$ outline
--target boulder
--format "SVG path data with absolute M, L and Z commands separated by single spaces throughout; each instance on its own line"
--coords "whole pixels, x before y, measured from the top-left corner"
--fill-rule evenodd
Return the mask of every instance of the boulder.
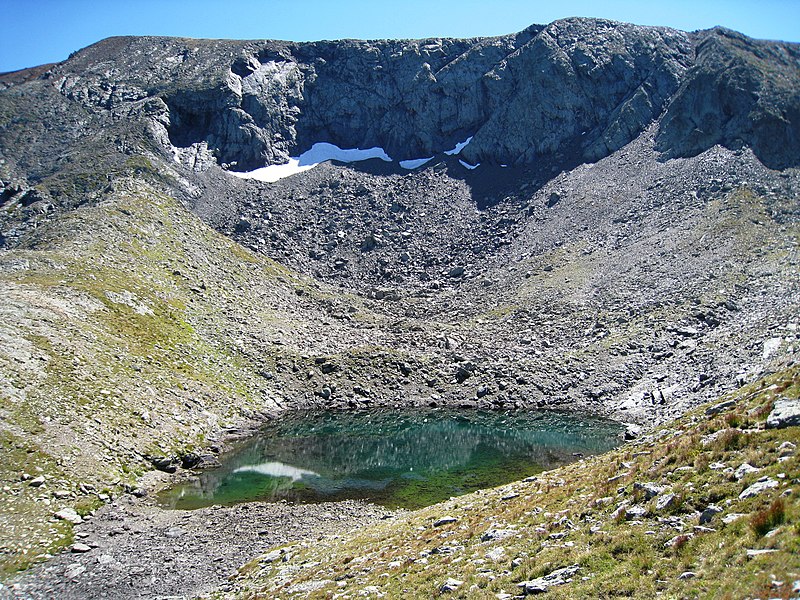
M 662 511 L 670 508 L 676 504 L 677 495 L 673 493 L 669 493 L 662 495 L 657 499 L 655 507 L 657 511 Z
M 513 529 L 490 529 L 483 534 L 480 538 L 482 542 L 495 541 L 507 538 L 515 534 L 517 532 Z
M 709 504 L 704 510 L 701 514 L 699 518 L 699 522 L 701 525 L 710 522 L 715 515 L 723 512 L 723 508 L 713 504 Z
M 772 411 L 767 417 L 766 428 L 782 428 L 800 425 L 800 399 L 779 399 L 775 401 Z
M 778 487 L 778 482 L 768 477 L 764 477 L 757 482 L 748 487 L 739 494 L 739 499 L 745 499 L 754 497 L 769 489 Z
M 452 578 L 448 578 L 445 582 L 440 588 L 440 592 L 450 592 L 454 591 L 463 584 L 463 581 Z
M 177 470 L 177 464 L 175 459 L 170 457 L 156 457 L 152 459 L 151 458 L 151 462 L 156 469 L 164 472 L 171 473 L 175 473 Z
M 742 463 L 734 472 L 734 476 L 737 481 L 742 479 L 752 473 L 756 473 L 761 469 L 754 467 L 748 463 Z
M 643 483 L 635 482 L 634 485 L 634 490 L 642 491 L 648 500 L 653 498 L 665 491 L 666 487 L 658 485 L 652 482 Z
M 54 514 L 55 518 L 73 523 L 74 524 L 79 524 L 83 522 L 82 517 L 72 508 L 67 507 L 60 510 Z
M 580 568 L 577 564 L 558 569 L 542 577 L 532 580 L 521 582 L 517 584 L 523 591 L 525 595 L 543 593 L 547 592 L 550 587 L 568 583 Z
M 735 406 L 736 402 L 735 400 L 728 400 L 716 404 L 706 409 L 706 415 L 715 415 L 725 411 Z

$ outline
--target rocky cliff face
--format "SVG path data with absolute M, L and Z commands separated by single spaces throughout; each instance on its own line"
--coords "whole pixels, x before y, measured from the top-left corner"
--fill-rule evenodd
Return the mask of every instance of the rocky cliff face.
M 209 41 L 156 38 L 113 38 L 83 50 L 29 84 L 54 103 L 68 99 L 63 116 L 49 115 L 53 129 L 73 128 L 73 137 L 82 137 L 73 115 L 86 112 L 95 119 L 124 118 L 167 130 L 164 138 L 152 134 L 163 148 L 208 147 L 217 163 L 239 171 L 284 162 L 322 140 L 347 148 L 383 147 L 396 160 L 434 156 L 473 136 L 462 157 L 470 163 L 523 165 L 552 158 L 572 164 L 600 159 L 631 141 L 666 110 L 659 134 L 659 147 L 666 156 L 692 156 L 718 143 L 730 146 L 743 143 L 753 147 L 760 159 L 775 167 L 797 163 L 800 150 L 797 121 L 799 80 L 797 47 L 789 44 L 757 42 L 721 28 L 695 34 L 598 20 L 568 19 L 544 27 L 533 26 L 516 35 L 488 39 L 306 43 Z

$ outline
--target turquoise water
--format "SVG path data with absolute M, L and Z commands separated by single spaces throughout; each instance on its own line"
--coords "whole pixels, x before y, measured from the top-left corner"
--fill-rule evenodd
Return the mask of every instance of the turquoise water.
M 196 478 L 164 492 L 159 501 L 170 508 L 191 509 L 217 504 L 232 504 L 257 500 L 314 502 L 361 498 L 389 507 L 417 508 L 472 491 L 500 485 L 576 460 L 576 456 L 602 453 L 620 444 L 621 425 L 609 420 L 553 411 L 521 412 L 417 410 L 378 410 L 367 412 L 302 412 L 281 417 L 225 456 L 220 467 L 199 472 Z

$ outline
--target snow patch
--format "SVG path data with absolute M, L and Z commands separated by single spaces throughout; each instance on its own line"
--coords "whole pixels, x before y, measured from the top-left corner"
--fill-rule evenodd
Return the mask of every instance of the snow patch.
M 271 165 L 248 172 L 238 172 L 230 171 L 231 174 L 244 179 L 254 179 L 267 182 L 274 182 L 289 176 L 297 174 L 310 169 L 325 161 L 332 160 L 349 163 L 378 158 L 387 162 L 393 161 L 382 148 L 376 147 L 365 149 L 343 149 L 333 144 L 325 142 L 320 142 L 313 145 L 311 149 L 303 153 L 298 157 L 291 157 L 287 163 L 279 165 Z
M 430 157 L 426 158 L 412 159 L 399 161 L 399 165 L 403 168 L 409 170 L 417 168 L 425 164 L 435 157 Z
M 460 159 L 459 158 L 459 163 L 464 167 L 470 170 L 476 169 L 480 164 L 481 163 L 474 164 L 476 165 L 472 165 Z
M 232 174 L 243 179 L 254 179 L 260 181 L 272 183 L 289 176 L 294 175 L 313 168 L 315 164 L 301 166 L 298 158 L 290 158 L 287 163 L 278 165 L 271 165 L 256 169 L 249 172 L 244 172 L 228 171 Z
M 474 136 L 470 136 L 464 141 L 456 144 L 456 145 L 453 149 L 443 152 L 447 155 L 457 155 L 470 143 Z
M 317 142 L 309 150 L 296 157 L 291 157 L 285 164 L 265 166 L 248 172 L 228 171 L 233 175 L 243 179 L 252 179 L 272 183 L 284 178 L 304 172 L 326 161 L 333 160 L 348 163 L 378 158 L 386 162 L 393 162 L 384 149 L 377 147 L 365 149 L 343 149 L 333 144 L 325 142 Z M 432 160 L 433 157 L 402 160 L 398 163 L 401 168 L 411 170 L 418 168 Z M 470 136 L 465 141 L 458 143 L 453 149 L 443 152 L 448 155 L 458 155 L 471 141 L 474 137 Z M 471 165 L 459 159 L 459 161 L 466 169 L 474 169 L 481 164 Z M 180 159 L 176 154 L 176 160 Z
M 335 145 L 325 142 L 320 142 L 313 145 L 311 149 L 300 155 L 299 160 L 299 166 L 313 165 L 313 166 L 329 160 L 336 160 L 342 162 L 356 162 L 375 158 L 379 158 L 387 162 L 393 161 L 382 148 L 376 147 L 365 149 L 342 149 Z

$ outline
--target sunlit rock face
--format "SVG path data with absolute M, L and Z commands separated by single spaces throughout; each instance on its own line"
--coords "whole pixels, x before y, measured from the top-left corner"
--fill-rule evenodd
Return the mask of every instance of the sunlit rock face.
M 150 125 L 165 148 L 202 169 L 214 163 L 239 172 L 285 163 L 323 141 L 345 148 L 382 148 L 392 159 L 406 161 L 439 155 L 470 135 L 475 139 L 462 153 L 466 163 L 522 165 L 548 158 L 574 163 L 600 159 L 634 139 L 666 110 L 658 139 L 665 156 L 692 156 L 718 143 L 731 146 L 748 142 L 762 160 L 777 167 L 796 163 L 799 155 L 797 50 L 792 45 L 758 42 L 722 28 L 693 34 L 668 29 L 638 26 L 596 19 L 567 19 L 544 26 L 532 26 L 517 34 L 493 38 L 314 42 L 240 41 L 134 37 L 105 39 L 45 73 L 46 93 L 55 92 L 92 114 L 112 113 Z M 207 149 L 212 160 L 196 160 Z

